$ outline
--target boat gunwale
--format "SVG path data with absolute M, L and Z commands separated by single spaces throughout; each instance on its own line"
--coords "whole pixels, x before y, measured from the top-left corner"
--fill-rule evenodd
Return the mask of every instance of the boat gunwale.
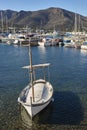
M 50 99 L 45 102 L 40 103 L 36 104 L 30 104 L 30 105 L 26 103 L 24 103 L 20 101 L 17 101 L 24 106 L 28 106 L 33 107 L 40 106 L 45 104 L 51 100 L 53 99 L 49 98 Z M 52 95 L 53 95 L 53 94 L 52 93 Z
M 53 90 L 51 83 L 42 79 L 39 80 L 36 80 L 34 83 L 34 85 L 38 83 L 46 83 L 44 84 L 49 83 L 50 86 L 51 84 L 51 88 L 50 91 L 52 91 L 52 93 L 50 97 L 49 97 L 47 101 L 43 99 L 42 102 L 37 102 L 36 105 L 33 101 L 32 106 L 36 106 L 41 105 L 46 103 L 51 99 L 49 98 L 53 96 Z M 27 106 L 31 106 L 31 104 L 27 104 L 27 103 L 22 101 L 20 96 L 19 95 L 18 102 Z M 30 84 L 28 85 L 27 85 L 21 93 L 25 90 L 29 88 L 30 90 L 31 86 Z M 28 89 L 28 91 L 29 91 L 29 90 Z M 21 95 L 21 94 L 20 93 L 20 95 Z

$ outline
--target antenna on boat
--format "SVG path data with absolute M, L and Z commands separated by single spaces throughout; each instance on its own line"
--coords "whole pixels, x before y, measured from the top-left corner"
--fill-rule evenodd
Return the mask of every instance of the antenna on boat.
M 30 42 L 31 41 L 31 37 L 29 35 L 29 52 L 30 64 L 30 77 L 32 90 L 32 98 L 34 103 L 34 92 L 33 79 L 33 73 L 32 60 L 32 54 Z

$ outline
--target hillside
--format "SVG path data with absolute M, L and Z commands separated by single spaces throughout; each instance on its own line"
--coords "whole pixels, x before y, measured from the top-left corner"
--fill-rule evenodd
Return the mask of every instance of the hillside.
M 4 27 L 6 24 L 6 18 L 7 20 L 8 26 L 22 27 L 27 26 L 32 28 L 45 29 L 53 29 L 54 27 L 54 25 L 57 30 L 66 31 L 72 31 L 74 30 L 75 22 L 75 14 L 74 12 L 70 12 L 70 11 L 59 8 L 54 8 L 52 7 L 44 10 L 32 11 L 22 11 L 24 10 L 18 11 L 20 12 L 10 10 L 0 11 L 0 13 L 2 12 L 3 19 L 4 23 Z M 86 30 L 87 26 L 87 17 L 85 17 L 81 15 L 77 14 L 77 19 L 78 27 L 80 27 L 80 30 Z M 0 17 L 0 21 L 3 21 L 1 19 L 1 15 Z M 1 22 L 0 23 L 1 25 Z

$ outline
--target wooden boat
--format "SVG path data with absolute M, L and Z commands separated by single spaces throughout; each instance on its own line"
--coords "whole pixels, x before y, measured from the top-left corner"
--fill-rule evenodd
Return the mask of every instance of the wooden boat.
M 48 68 L 49 71 L 49 66 L 50 64 L 48 63 L 44 64 L 32 65 L 32 55 L 30 45 L 29 43 L 29 52 L 30 62 L 30 66 L 25 66 L 22 68 L 29 68 L 30 70 L 30 82 L 22 91 L 18 98 L 18 103 L 22 105 L 26 110 L 30 116 L 32 118 L 47 106 L 52 100 L 53 92 L 53 88 L 50 82 L 46 80 L 46 76 L 45 76 L 46 74 L 44 73 L 44 78 L 42 79 L 43 78 L 36 79 L 35 70 L 40 68 L 43 69 Z M 49 76 L 49 73 L 48 74 Z

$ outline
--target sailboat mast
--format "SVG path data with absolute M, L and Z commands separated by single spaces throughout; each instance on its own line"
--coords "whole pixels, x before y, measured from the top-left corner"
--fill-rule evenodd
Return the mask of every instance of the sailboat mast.
M 32 54 L 30 44 L 30 37 L 29 40 L 29 52 L 30 64 L 30 77 L 32 89 L 32 97 L 34 103 L 34 92 L 33 79 L 33 73 L 32 60 Z
M 80 31 L 80 14 L 79 16 L 79 33 Z
M 77 28 L 77 14 L 75 12 L 75 34 L 76 36 Z
M 1 10 L 1 22 L 2 32 L 3 34 L 3 13 L 2 15 L 3 12 Z

